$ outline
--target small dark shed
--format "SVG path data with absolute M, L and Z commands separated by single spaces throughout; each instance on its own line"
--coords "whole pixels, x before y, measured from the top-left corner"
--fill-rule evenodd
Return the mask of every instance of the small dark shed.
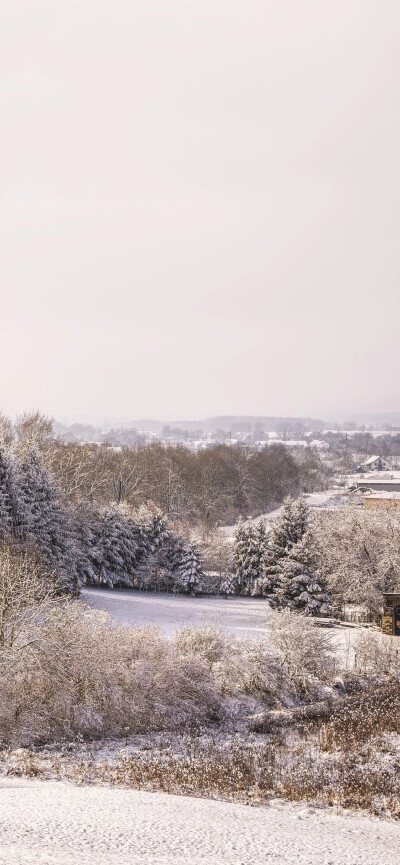
M 400 636 L 400 589 L 395 593 L 384 593 L 384 607 L 382 619 L 382 629 L 383 633 L 390 635 Z

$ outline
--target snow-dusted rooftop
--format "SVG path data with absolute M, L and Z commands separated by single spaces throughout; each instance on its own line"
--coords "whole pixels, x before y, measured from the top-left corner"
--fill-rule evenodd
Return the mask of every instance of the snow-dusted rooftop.
M 366 496 L 369 500 L 373 499 L 380 500 L 384 499 L 391 500 L 400 500 L 400 492 L 396 491 L 389 491 L 383 490 L 379 492 L 373 492 Z

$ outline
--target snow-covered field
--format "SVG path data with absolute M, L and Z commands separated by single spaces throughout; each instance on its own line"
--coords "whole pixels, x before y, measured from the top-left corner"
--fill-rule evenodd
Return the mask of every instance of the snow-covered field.
M 195 598 L 164 593 L 145 593 L 129 590 L 121 590 L 91 589 L 82 590 L 81 596 L 83 601 L 93 608 L 102 610 L 110 614 L 115 623 L 135 626 L 156 625 L 170 637 L 185 625 L 203 626 L 208 623 L 224 628 L 234 636 L 258 639 L 269 632 L 267 621 L 269 606 L 265 599 L 257 598 L 221 598 L 217 597 Z M 349 627 L 340 627 L 329 630 L 333 642 L 343 654 L 350 657 L 353 643 L 359 631 Z
M 108 612 L 117 623 L 138 626 L 153 624 L 159 626 L 166 634 L 171 635 L 185 625 L 201 626 L 208 623 L 224 627 L 231 633 L 239 637 L 243 636 L 256 638 L 267 631 L 266 622 L 268 607 L 266 600 L 258 598 L 198 598 L 162 593 L 142 593 L 126 590 L 110 590 L 93 588 L 82 590 L 82 598 L 89 606 Z M 322 508 L 336 506 L 340 500 L 340 493 L 336 488 L 325 491 L 309 494 L 306 498 L 311 508 Z M 220 529 L 229 537 L 233 537 L 236 526 Z M 264 516 L 271 521 L 280 515 L 281 508 Z M 343 635 L 338 635 L 334 637 L 341 643 L 344 639 Z
M 400 846 L 400 826 L 374 817 L 336 814 L 332 811 L 276 801 L 267 806 L 256 807 L 171 795 L 97 786 L 78 787 L 62 782 L 7 779 L 0 779 L 0 865 L 284 865 L 289 862 L 309 865 L 375 865 L 397 861 L 397 852 Z
M 198 598 L 160 593 L 145 593 L 127 590 L 86 589 L 82 593 L 81 598 L 92 607 L 108 612 L 118 624 L 126 623 L 135 626 L 153 624 L 158 626 L 170 636 L 186 624 L 201 626 L 208 623 L 223 627 L 237 636 L 255 636 L 266 631 L 265 619 L 268 611 L 268 605 L 265 599 L 239 598 L 224 599 L 216 597 Z

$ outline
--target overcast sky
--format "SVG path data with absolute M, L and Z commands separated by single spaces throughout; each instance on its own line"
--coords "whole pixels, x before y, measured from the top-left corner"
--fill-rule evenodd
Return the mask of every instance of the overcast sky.
M 400 2 L 394 0 L 108 0 L 2 0 L 0 13 L 1 291 L 0 322 L 0 407 L 9 413 L 36 408 L 60 418 L 128 417 L 197 418 L 212 414 L 350 414 L 365 409 L 400 410 L 399 286 L 400 128 Z

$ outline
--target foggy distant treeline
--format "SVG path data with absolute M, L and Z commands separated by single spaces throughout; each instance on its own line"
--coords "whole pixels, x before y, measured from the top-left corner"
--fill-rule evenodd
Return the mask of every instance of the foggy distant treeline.
M 184 521 L 192 524 L 206 523 L 210 526 L 233 523 L 241 516 L 257 515 L 280 505 L 285 497 L 324 488 L 327 484 L 326 470 L 315 452 L 303 449 L 293 452 L 279 445 L 256 452 L 241 446 L 220 445 L 195 453 L 188 451 L 185 447 L 163 445 L 158 443 L 145 447 L 124 448 L 118 451 L 108 447 L 88 444 L 63 444 L 53 439 L 47 449 L 46 460 L 54 476 L 70 502 L 79 507 L 95 504 L 102 506 L 124 502 L 135 508 L 152 501 L 171 520 Z
M 4 417 L 2 423 L 2 437 L 11 439 L 16 436 L 27 447 L 33 447 L 41 453 L 47 468 L 62 491 L 68 504 L 77 509 L 108 506 L 114 503 L 124 503 L 135 508 L 152 501 L 170 520 L 194 524 L 205 523 L 209 526 L 231 524 L 239 518 L 257 515 L 280 505 L 285 497 L 324 488 L 327 484 L 327 471 L 316 452 L 308 449 L 288 449 L 279 445 L 258 451 L 242 446 L 220 445 L 195 453 L 176 445 L 170 446 L 156 443 L 146 447 L 136 446 L 115 450 L 105 445 L 82 443 L 64 443 L 54 436 L 52 421 L 38 414 L 24 416 L 14 426 Z
M 228 437 L 230 433 L 251 433 L 255 439 L 262 439 L 270 433 L 276 433 L 285 438 L 300 438 L 311 431 L 320 432 L 326 424 L 321 420 L 307 417 L 243 416 L 215 416 L 196 421 L 190 420 L 169 422 L 145 419 L 115 425 L 105 422 L 101 427 L 86 423 L 78 423 L 66 424 L 55 422 L 54 429 L 57 435 L 65 441 L 102 441 L 117 445 L 130 445 L 144 442 L 144 432 L 164 437 L 173 432 L 177 437 L 200 438 L 206 434 Z

